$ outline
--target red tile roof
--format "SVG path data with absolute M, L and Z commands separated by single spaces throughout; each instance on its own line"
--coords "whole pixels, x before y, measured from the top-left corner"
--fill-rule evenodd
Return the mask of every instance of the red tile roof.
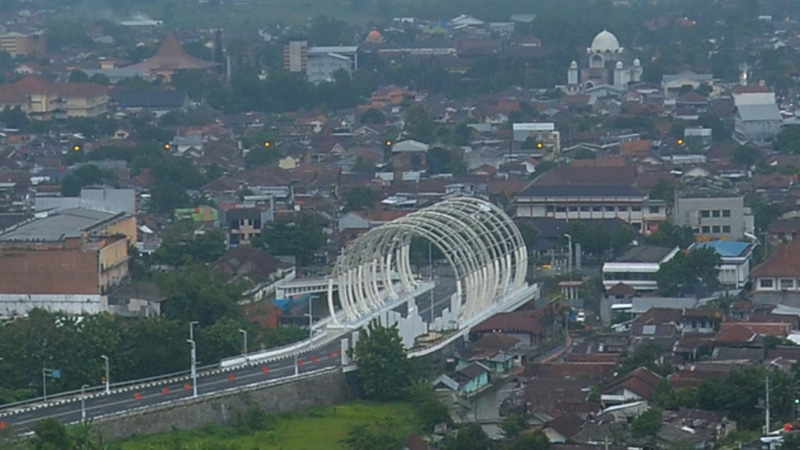
M 800 239 L 796 239 L 783 246 L 766 261 L 755 267 L 750 273 L 750 278 L 780 277 L 796 278 L 800 277 Z
M 535 335 L 541 334 L 544 330 L 544 327 L 536 317 L 534 312 L 529 310 L 518 311 L 499 313 L 480 323 L 471 329 L 475 332 L 523 332 Z
M 152 57 L 140 63 L 127 67 L 129 68 L 151 70 L 170 70 L 193 69 L 206 69 L 215 66 L 215 63 L 201 60 L 186 53 L 173 35 L 169 34 L 156 54 Z

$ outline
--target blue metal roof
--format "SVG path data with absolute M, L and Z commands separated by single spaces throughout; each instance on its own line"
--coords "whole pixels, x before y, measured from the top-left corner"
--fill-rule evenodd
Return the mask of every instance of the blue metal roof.
M 722 257 L 736 257 L 741 256 L 750 245 L 750 243 L 737 241 L 723 240 L 716 240 L 696 244 L 696 248 L 712 248 Z

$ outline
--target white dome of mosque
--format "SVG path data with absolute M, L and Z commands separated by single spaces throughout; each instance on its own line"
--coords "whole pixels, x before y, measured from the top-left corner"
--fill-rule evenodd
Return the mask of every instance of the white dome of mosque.
M 617 69 L 623 69 L 624 67 L 622 62 L 621 61 L 617 61 L 615 67 Z
M 637 58 L 636 57 L 633 61 L 633 66 L 635 67 L 639 67 L 641 64 L 640 60 Z
M 573 60 L 570 65 L 570 69 L 577 69 L 578 67 L 577 61 Z
M 593 40 L 591 46 L 591 52 L 616 52 L 621 50 L 618 40 L 614 34 L 606 30 L 604 30 L 597 34 Z

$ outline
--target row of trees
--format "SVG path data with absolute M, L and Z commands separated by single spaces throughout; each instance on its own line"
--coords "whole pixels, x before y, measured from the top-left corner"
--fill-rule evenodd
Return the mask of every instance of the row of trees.
M 42 395 L 42 368 L 61 370 L 61 378 L 47 380 L 48 393 L 78 389 L 85 384 L 96 386 L 102 384 L 104 375 L 104 362 L 100 355 L 109 355 L 111 381 L 116 382 L 184 371 L 189 368 L 189 349 L 185 342 L 188 335 L 188 323 L 166 317 L 129 320 L 109 314 L 88 315 L 78 318 L 40 310 L 32 310 L 27 319 L 12 322 L 0 328 L 0 392 L 0 404 Z M 303 338 L 308 334 L 301 329 L 260 330 L 245 322 L 231 317 L 218 320 L 209 325 L 194 328 L 198 347 L 198 359 L 201 365 L 216 363 L 222 358 L 240 354 L 242 342 L 239 328 L 250 328 L 253 346 L 280 345 Z

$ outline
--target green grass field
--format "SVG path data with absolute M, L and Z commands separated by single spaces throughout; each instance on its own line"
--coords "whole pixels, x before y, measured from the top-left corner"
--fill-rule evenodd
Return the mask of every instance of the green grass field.
M 351 427 L 364 424 L 368 425 L 391 418 L 396 436 L 404 438 L 408 435 L 418 431 L 412 407 L 408 404 L 349 403 L 332 407 L 316 409 L 308 412 L 290 414 L 274 418 L 276 424 L 267 431 L 261 431 L 250 434 L 237 434 L 233 428 L 217 427 L 212 431 L 206 430 L 176 431 L 159 435 L 138 437 L 122 443 L 123 450 L 171 450 L 178 447 L 187 450 L 221 449 L 268 450 L 345 450 L 341 442 Z

